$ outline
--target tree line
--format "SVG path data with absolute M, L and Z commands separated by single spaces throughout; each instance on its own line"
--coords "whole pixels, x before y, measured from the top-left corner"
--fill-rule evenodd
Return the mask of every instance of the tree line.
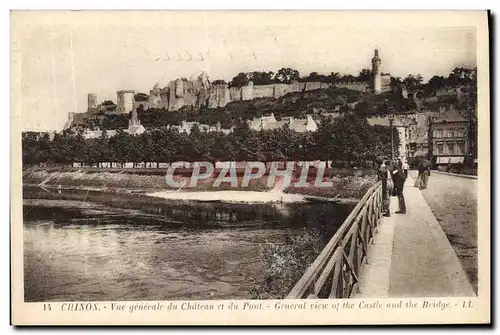
M 348 75 L 343 75 L 337 72 L 332 72 L 326 75 L 315 72 L 311 72 L 309 75 L 301 76 L 299 71 L 291 68 L 282 68 L 275 72 L 269 71 L 240 72 L 228 82 L 222 79 L 218 79 L 211 82 L 213 84 L 227 84 L 231 87 L 242 87 L 247 85 L 251 80 L 254 85 L 265 85 L 277 83 L 283 83 L 288 84 L 294 81 L 303 82 L 321 82 L 335 84 L 333 83 L 340 82 L 369 81 L 372 77 L 372 71 L 369 69 L 365 69 L 361 70 L 358 76 Z
M 369 125 L 366 119 L 358 117 L 352 112 L 335 119 L 323 118 L 316 132 L 298 133 L 286 127 L 272 130 L 259 131 L 251 130 L 246 122 L 240 122 L 231 133 L 202 131 L 195 125 L 188 134 L 166 127 L 152 129 L 140 135 L 132 135 L 120 130 L 115 136 L 109 137 L 104 131 L 101 137 L 92 139 L 85 139 L 82 133 L 69 129 L 57 134 L 52 138 L 46 133 L 24 132 L 22 138 L 23 165 L 28 166 L 53 165 L 70 165 L 75 162 L 97 167 L 101 163 L 138 163 L 145 162 L 170 163 L 176 161 L 259 161 L 266 162 L 277 161 L 330 160 L 337 164 L 342 164 L 348 167 L 361 166 L 381 155 L 391 156 L 391 130 L 387 127 Z M 393 128 L 394 147 L 398 148 L 399 139 L 398 132 Z
M 428 96 L 434 94 L 438 91 L 447 88 L 452 88 L 464 86 L 475 86 L 477 83 L 477 67 L 472 68 L 456 67 L 446 77 L 444 76 L 435 75 L 429 79 L 427 83 L 423 84 L 423 77 L 419 74 L 410 74 L 404 78 L 398 77 L 391 77 L 391 89 L 395 92 L 399 90 L 404 86 L 408 91 L 421 91 L 422 96 L 426 95 Z

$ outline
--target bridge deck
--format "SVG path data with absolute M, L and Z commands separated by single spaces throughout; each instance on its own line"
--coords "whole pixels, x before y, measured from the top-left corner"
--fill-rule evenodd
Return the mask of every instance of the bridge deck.
M 404 192 L 408 214 L 403 215 L 393 213 L 398 210 L 398 197 L 391 197 L 391 218 L 384 217 L 378 232 L 368 253 L 368 262 L 363 266 L 360 276 L 360 290 L 353 298 L 404 297 L 429 297 L 476 296 L 459 261 L 457 256 L 423 196 L 418 188 L 413 187 L 414 181 L 410 176 L 405 185 Z

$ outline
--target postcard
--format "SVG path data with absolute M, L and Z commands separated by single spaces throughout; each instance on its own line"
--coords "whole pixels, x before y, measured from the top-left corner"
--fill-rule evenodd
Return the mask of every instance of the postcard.
M 311 325 L 490 324 L 490 169 L 489 40 L 488 11 L 68 11 L 11 11 L 11 263 L 12 325 Z

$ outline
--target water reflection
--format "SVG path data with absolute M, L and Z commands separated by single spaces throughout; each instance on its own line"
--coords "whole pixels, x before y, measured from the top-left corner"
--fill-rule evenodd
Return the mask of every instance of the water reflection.
M 287 205 L 286 210 L 271 204 L 255 205 L 169 201 L 138 195 L 111 193 L 74 191 L 48 192 L 38 189 L 24 189 L 25 301 L 96 300 L 163 300 L 186 299 L 231 299 L 246 298 L 250 289 L 261 280 L 265 270 L 260 255 L 264 243 L 281 243 L 286 236 L 304 228 L 318 230 L 327 242 L 350 211 L 350 206 L 327 204 L 299 204 Z

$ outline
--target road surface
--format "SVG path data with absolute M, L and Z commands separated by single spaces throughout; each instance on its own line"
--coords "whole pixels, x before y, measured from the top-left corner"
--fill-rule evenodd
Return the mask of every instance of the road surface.
M 421 191 L 422 193 L 449 240 L 457 255 L 472 285 L 477 294 L 477 271 L 478 267 L 477 250 L 477 203 L 478 199 L 477 192 L 478 188 L 477 179 L 471 179 L 435 173 L 431 173 L 427 189 Z M 412 170 L 412 176 L 417 177 L 417 172 Z

